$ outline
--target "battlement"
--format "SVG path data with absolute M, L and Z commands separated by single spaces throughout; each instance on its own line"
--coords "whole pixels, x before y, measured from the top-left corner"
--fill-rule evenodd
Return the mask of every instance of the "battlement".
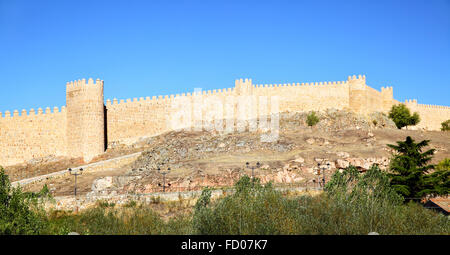
M 119 143 L 131 144 L 143 137 L 154 136 L 174 129 L 168 120 L 177 114 L 176 99 L 186 99 L 190 102 L 183 106 L 188 118 L 193 117 L 199 112 L 204 121 L 214 121 L 217 113 L 226 113 L 227 118 L 237 119 L 241 113 L 235 100 L 230 100 L 231 110 L 224 103 L 228 96 L 252 95 L 258 98 L 275 96 L 279 98 L 279 112 L 319 111 L 331 108 L 348 110 L 354 112 L 366 114 L 376 111 L 387 112 L 395 104 L 400 103 L 393 98 L 393 87 L 385 86 L 379 91 L 367 85 L 365 75 L 351 75 L 345 81 L 299 82 L 271 84 L 253 84 L 252 79 L 236 79 L 233 87 L 176 94 L 119 99 L 115 98 L 103 100 L 104 80 L 82 79 L 66 82 L 66 106 L 50 108 L 50 107 L 18 111 L 20 110 L 0 112 L 0 165 L 8 165 L 20 163 L 30 159 L 52 155 L 76 158 L 81 157 L 88 161 L 104 152 L 108 145 Z M 450 107 L 433 105 L 418 104 L 416 99 L 404 101 L 413 112 L 419 112 L 422 120 L 417 127 L 438 131 L 441 122 L 450 119 Z M 252 103 L 260 107 L 260 101 L 251 99 Z M 202 102 L 199 111 L 195 102 Z
M 101 86 L 103 86 L 103 81 L 97 78 L 95 82 L 95 84 L 93 78 L 89 78 L 87 83 L 86 84 L 86 79 L 82 78 L 84 79 L 72 81 L 66 83 L 66 91 L 69 92 L 75 90 L 86 89 L 93 88 Z
M 43 108 L 38 108 L 36 112 L 33 108 L 28 111 L 24 109 L 19 112 L 18 110 L 14 110 L 11 115 L 11 112 L 7 110 L 4 114 L 0 111 L 0 118 L 6 119 L 10 119 L 18 117 L 21 118 L 25 117 L 30 118 L 37 116 L 44 115 L 44 116 L 49 115 L 65 113 L 67 107 L 63 106 L 62 105 L 61 110 L 57 107 L 53 107 L 53 112 L 50 107 L 46 107 L 44 112 Z
M 190 99 L 195 96 L 218 96 L 231 95 L 233 91 L 233 88 L 223 88 L 225 89 L 203 90 L 198 92 L 194 92 L 190 93 L 190 92 L 178 94 L 163 95 L 148 97 L 150 96 L 144 97 L 135 98 L 119 99 L 115 98 L 111 100 L 112 99 L 106 99 L 106 107 L 125 106 L 129 106 L 137 104 L 164 104 L 169 103 L 179 98 L 186 98 Z
M 417 108 L 423 108 L 430 109 L 443 110 L 447 111 L 450 110 L 450 107 L 448 106 L 433 105 L 425 104 L 417 104 L 417 100 L 415 103 Z
M 406 99 L 405 102 L 405 104 L 412 104 L 417 105 L 417 99 L 408 99 L 410 100 Z
M 428 104 L 418 104 L 417 99 L 406 99 L 404 103 L 404 104 L 408 106 L 412 106 L 416 108 L 434 109 L 449 110 L 450 108 L 449 106 L 432 105 Z
M 273 84 L 258 84 L 252 85 L 256 88 L 290 88 L 312 86 L 335 86 L 348 85 L 347 81 L 326 81 L 324 82 L 315 82 L 307 83 L 309 82 L 297 83 L 293 83 Z
M 358 77 L 355 75 L 351 76 L 348 76 L 348 81 L 356 81 L 354 80 L 364 81 L 365 84 L 366 79 L 365 75 L 358 75 Z

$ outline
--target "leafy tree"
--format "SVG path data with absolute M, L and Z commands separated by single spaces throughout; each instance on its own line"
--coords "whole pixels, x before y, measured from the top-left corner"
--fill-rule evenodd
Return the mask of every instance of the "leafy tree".
M 45 185 L 40 193 L 22 192 L 20 187 L 16 188 L 12 187 L 8 177 L 5 173 L 4 169 L 0 167 L 0 234 L 39 234 L 45 226 L 46 222 L 42 214 L 44 210 L 40 207 L 39 198 L 44 197 L 48 197 L 48 190 Z
M 441 130 L 444 131 L 450 131 L 450 119 L 441 123 L 442 126 Z
M 403 104 L 398 104 L 400 105 L 393 105 L 389 113 L 389 117 L 393 120 L 396 125 L 398 129 L 412 125 L 417 125 L 420 121 L 420 117 L 418 113 L 416 111 L 412 116 L 409 109 Z
M 413 112 L 415 113 L 411 116 L 410 120 L 409 125 L 413 126 L 417 125 L 420 121 L 420 117 L 418 113 L 417 112 Z
M 433 148 L 422 153 L 423 148 L 429 145 L 430 140 L 426 140 L 416 143 L 409 135 L 405 141 L 398 141 L 396 145 L 387 144 L 389 147 L 394 149 L 397 153 L 393 155 L 390 165 L 390 169 L 392 173 L 388 174 L 391 178 L 390 182 L 394 189 L 408 201 L 410 200 L 423 198 L 427 196 L 445 195 L 449 193 L 448 182 L 448 171 L 436 171 L 431 174 L 431 170 L 436 166 L 429 164 L 435 151 Z
M 308 126 L 312 127 L 313 126 L 317 124 L 320 120 L 319 118 L 314 111 L 312 112 L 311 113 L 307 115 L 307 119 L 306 121 Z

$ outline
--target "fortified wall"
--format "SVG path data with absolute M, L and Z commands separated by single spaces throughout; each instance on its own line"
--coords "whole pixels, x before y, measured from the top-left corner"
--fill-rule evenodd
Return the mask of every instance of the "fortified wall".
M 10 112 L 6 111 L 4 115 L 0 112 L 0 165 L 6 166 L 25 162 L 33 159 L 51 156 L 60 156 L 83 159 L 88 162 L 105 151 L 111 145 L 117 143 L 131 144 L 144 137 L 151 137 L 172 130 L 195 125 L 200 118 L 202 124 L 220 126 L 222 119 L 231 120 L 232 125 L 238 125 L 239 121 L 255 118 L 271 112 L 297 112 L 314 110 L 318 111 L 332 108 L 366 114 L 373 112 L 388 112 L 392 105 L 401 103 L 394 99 L 392 87 L 384 87 L 377 91 L 367 85 L 365 76 L 349 76 L 346 81 L 328 82 L 276 84 L 253 84 L 251 79 L 236 80 L 234 88 L 229 88 L 171 95 L 121 100 L 104 100 L 103 94 L 104 84 L 101 80 L 84 79 L 67 83 L 66 88 L 66 106 L 50 109 L 26 110 Z M 422 119 L 418 127 L 428 130 L 439 130 L 442 122 L 450 118 L 450 107 L 417 104 L 417 100 L 408 100 L 404 103 L 413 111 L 417 111 Z M 182 125 L 174 126 L 173 119 L 182 118 Z M 245 112 L 241 106 L 246 104 L 252 110 Z

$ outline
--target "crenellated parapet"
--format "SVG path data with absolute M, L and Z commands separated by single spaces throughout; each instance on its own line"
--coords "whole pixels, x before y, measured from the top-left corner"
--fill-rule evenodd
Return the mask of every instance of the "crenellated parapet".
M 293 83 L 273 84 L 256 84 L 252 86 L 255 88 L 259 88 L 257 89 L 266 88 L 301 88 L 308 87 L 337 86 L 347 85 L 349 81 L 325 81 L 323 82 L 311 82 Z
M 261 103 L 274 96 L 279 98 L 279 112 L 319 111 L 331 108 L 347 110 L 364 114 L 376 111 L 388 112 L 392 105 L 400 103 L 393 98 L 393 87 L 385 86 L 379 91 L 367 85 L 365 75 L 353 75 L 342 81 L 333 81 L 267 84 L 253 84 L 252 79 L 236 79 L 233 87 L 176 94 L 123 99 L 103 99 L 104 82 L 99 79 L 80 79 L 66 83 L 66 107 L 46 107 L 21 111 L 17 110 L 0 112 L 0 165 L 10 165 L 36 158 L 52 155 L 83 159 L 89 161 L 104 152 L 108 144 L 119 143 L 132 144 L 141 138 L 157 135 L 174 129 L 168 124 L 171 117 L 178 114 L 174 106 L 181 102 L 182 109 L 193 119 L 198 113 L 204 116 L 203 121 L 213 121 L 222 112 L 227 119 L 241 120 L 240 114 L 244 111 L 238 101 L 243 100 L 261 110 L 262 105 L 269 110 L 269 104 Z M 419 112 L 422 120 L 417 127 L 426 129 L 435 130 L 440 129 L 440 123 L 450 118 L 450 107 L 420 104 L 414 99 L 403 102 L 414 112 Z M 202 107 L 196 108 L 199 101 Z
M 132 107 L 136 105 L 160 105 L 169 104 L 175 100 L 181 98 L 191 100 L 196 96 L 223 96 L 232 95 L 234 88 L 224 88 L 226 89 L 203 90 L 198 92 L 194 92 L 190 93 L 190 92 L 178 94 L 163 95 L 148 97 L 150 96 L 144 97 L 135 98 L 119 99 L 115 98 L 106 100 L 106 108 L 123 107 Z
M 418 105 L 417 100 L 417 99 L 406 99 L 405 102 L 406 105 L 411 105 L 409 106 L 413 105 L 411 106 L 416 106 Z
M 79 90 L 98 89 L 103 89 L 103 81 L 99 79 L 98 79 L 94 82 L 95 81 L 91 78 L 89 78 L 87 83 L 86 84 L 86 79 L 81 79 L 73 81 L 67 82 L 66 85 L 66 92 L 78 91 Z
M 348 80 L 347 80 L 351 90 L 365 90 L 366 88 L 366 79 L 365 75 L 357 75 L 359 76 L 354 75 L 352 76 L 348 76 Z
M 34 117 L 43 115 L 44 116 L 50 116 L 48 117 L 55 116 L 52 114 L 65 114 L 65 106 L 62 106 L 61 109 L 57 107 L 53 107 L 53 109 L 49 108 L 51 107 L 46 107 L 44 111 L 42 108 L 37 108 L 39 109 L 35 110 L 33 108 L 28 111 L 25 109 L 20 110 L 22 111 L 15 110 L 11 113 L 10 111 L 5 111 L 5 113 L 0 112 L 0 119 L 4 119 L 25 118 L 34 118 Z

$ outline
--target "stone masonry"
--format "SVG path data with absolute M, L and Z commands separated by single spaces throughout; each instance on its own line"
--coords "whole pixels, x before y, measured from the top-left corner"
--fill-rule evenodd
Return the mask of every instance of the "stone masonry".
M 204 123 L 220 126 L 219 120 L 230 119 L 234 125 L 240 120 L 252 119 L 267 113 L 282 112 L 321 111 L 331 108 L 365 114 L 376 112 L 388 112 L 392 105 L 400 102 L 393 99 L 393 87 L 384 87 L 377 91 L 367 85 L 365 76 L 348 76 L 347 81 L 304 83 L 274 84 L 252 84 L 252 79 L 236 80 L 234 88 L 230 88 L 182 94 L 120 100 L 115 99 L 103 101 L 103 80 L 80 80 L 66 83 L 66 106 L 51 110 L 50 108 L 27 111 L 23 109 L 20 115 L 18 111 L 0 113 L 0 165 L 7 166 L 25 162 L 32 159 L 50 156 L 62 156 L 76 158 L 83 158 L 86 163 L 104 152 L 110 145 L 119 143 L 131 144 L 144 137 L 151 137 L 172 130 L 193 126 L 198 116 L 202 117 Z M 439 130 L 440 123 L 450 118 L 450 107 L 418 104 L 416 100 L 408 100 L 404 103 L 414 112 L 418 111 L 422 120 L 417 128 L 428 130 Z M 241 107 L 244 103 L 252 106 L 255 111 L 249 112 L 243 111 Z M 183 119 L 181 126 L 172 125 L 175 118 Z M 278 98 L 275 109 L 274 97 Z

